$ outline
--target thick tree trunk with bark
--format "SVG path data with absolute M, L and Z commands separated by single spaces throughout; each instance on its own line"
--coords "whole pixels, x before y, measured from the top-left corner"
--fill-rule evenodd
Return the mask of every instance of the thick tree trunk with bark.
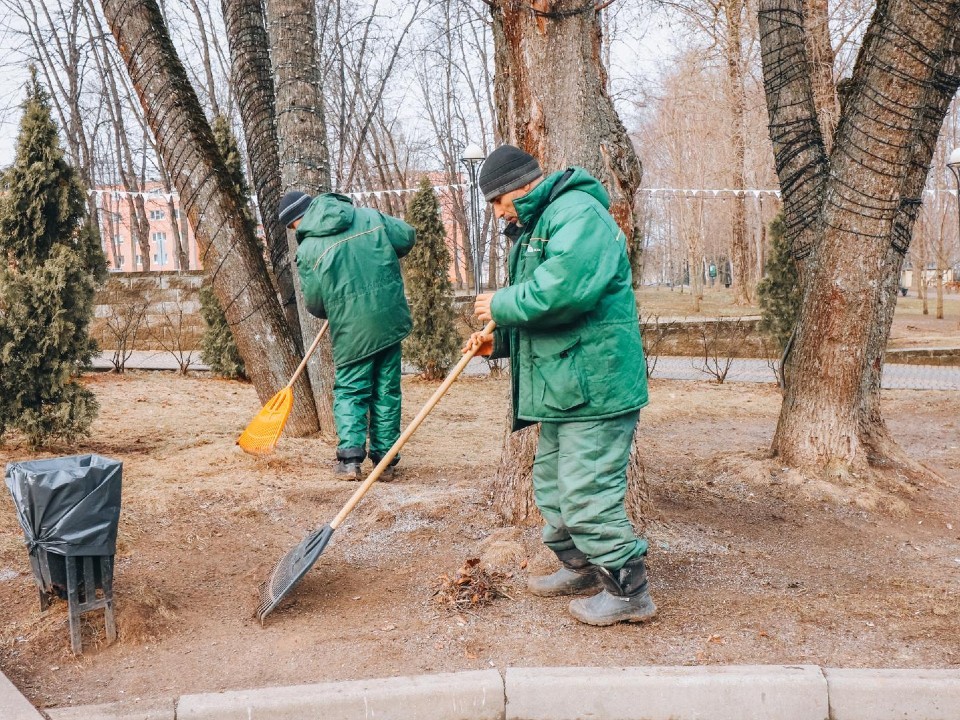
M 231 58 L 231 79 L 237 99 L 243 126 L 254 189 L 265 233 L 275 280 L 288 326 L 299 347 L 303 347 L 301 328 L 292 273 L 286 228 L 279 222 L 278 213 L 281 191 L 279 150 L 275 112 L 275 95 L 269 45 L 262 0 L 221 0 L 222 9 Z
M 204 264 L 260 399 L 265 402 L 288 382 L 298 363 L 297 353 L 269 279 L 260 244 L 244 219 L 240 200 L 232 187 L 200 104 L 173 46 L 155 0 L 102 0 L 102 7 L 144 111 L 148 125 L 154 133 L 157 148 L 176 189 L 202 249 Z M 316 411 L 310 403 L 296 402 L 286 428 L 291 434 L 302 435 L 317 431 Z M 301 382 L 294 387 L 295 397 L 309 393 L 309 383 Z
M 903 256 L 909 245 L 936 137 L 958 84 L 952 59 L 960 2 L 928 2 L 921 13 L 914 2 L 897 0 L 881 3 L 867 31 L 836 132 L 827 176 L 803 41 L 795 21 L 802 17 L 800 0 L 764 0 L 761 4 L 761 37 L 772 136 L 784 194 L 794 249 L 805 256 L 804 294 L 790 369 L 790 378 L 773 444 L 773 451 L 789 466 L 839 476 L 870 466 L 919 470 L 890 438 L 879 411 L 880 373 L 893 314 Z M 797 168 L 796 157 L 805 153 L 811 158 L 811 167 Z M 820 205 L 797 202 L 822 194 Z M 782 120 L 792 115 L 797 122 L 790 131 Z M 823 174 L 811 176 L 813 167 Z
M 316 32 L 317 22 L 315 0 L 265 0 L 266 19 L 275 80 L 277 133 L 279 144 L 280 179 L 283 192 L 298 189 L 314 196 L 332 190 Z M 333 396 L 334 370 L 330 337 L 327 333 L 308 364 L 307 370 L 322 431 L 329 437 L 333 432 Z M 287 263 L 283 263 L 277 258 L 274 269 L 277 273 L 289 271 L 294 284 L 297 309 L 304 346 L 309 347 L 322 324 L 309 313 L 303 303 L 298 274 L 290 265 L 297 249 L 293 232 L 288 235 Z M 292 300 L 285 296 L 283 302 L 285 306 Z
M 496 68 L 494 90 L 499 138 L 533 154 L 547 173 L 572 165 L 580 165 L 600 180 L 611 195 L 611 213 L 626 236 L 630 251 L 639 239 L 639 228 L 634 212 L 634 198 L 642 179 L 642 166 L 606 91 L 606 72 L 601 62 L 601 29 L 596 5 L 582 0 L 499 0 L 491 3 Z M 516 433 L 506 433 L 502 457 L 495 478 L 495 508 L 511 522 L 533 524 L 542 522 L 532 499 L 532 463 L 538 437 L 536 426 Z M 642 475 L 632 463 L 628 478 L 628 508 L 640 508 L 647 493 Z
M 810 71 L 810 76 L 813 93 L 813 100 L 817 110 L 821 133 L 827 154 L 832 150 L 833 138 L 840 117 L 840 107 L 833 73 L 835 56 L 831 42 L 829 26 L 829 0 L 804 0 L 804 15 L 805 41 Z
M 571 165 L 582 166 L 601 181 L 611 196 L 611 213 L 625 233 L 630 248 L 639 234 L 632 205 L 642 177 L 642 167 L 624 127 L 606 91 L 606 71 L 600 61 L 601 31 L 595 7 L 584 0 L 534 0 L 528 4 L 517 0 L 499 0 L 492 7 L 496 69 L 494 86 L 499 134 L 502 140 L 518 146 L 537 157 L 546 173 Z

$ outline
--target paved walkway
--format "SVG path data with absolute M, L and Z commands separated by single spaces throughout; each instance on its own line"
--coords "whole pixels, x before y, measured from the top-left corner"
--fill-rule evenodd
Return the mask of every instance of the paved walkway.
M 883 387 L 887 389 L 949 390 L 960 390 L 960 366 L 897 364 L 887 363 L 884 368 Z M 653 378 L 661 379 L 713 381 L 713 375 L 703 370 L 703 359 L 694 357 L 662 356 L 657 358 Z M 775 383 L 774 372 L 765 360 L 753 359 L 734 359 L 726 376 L 726 382 Z M 135 351 L 125 365 L 129 369 L 160 370 L 176 371 L 179 365 L 171 353 L 159 351 Z M 468 366 L 464 374 L 478 376 L 487 374 L 489 370 L 487 361 L 476 357 Z M 111 353 L 102 353 L 94 361 L 94 368 L 100 370 L 110 370 L 113 366 L 110 360 Z M 192 371 L 208 371 L 209 367 L 201 363 L 197 352 L 190 367 Z M 412 372 L 411 368 L 404 367 L 404 372 Z
M 960 390 L 960 367 L 954 366 L 904 364 L 894 364 L 886 363 L 884 367 L 882 384 L 885 389 L 952 390 Z M 657 358 L 653 377 L 664 379 L 689 380 L 714 380 L 713 375 L 703 370 L 704 362 L 702 358 L 669 356 Z M 726 382 L 772 383 L 776 381 L 773 370 L 765 360 L 753 359 L 737 359 L 732 361 L 726 377 Z

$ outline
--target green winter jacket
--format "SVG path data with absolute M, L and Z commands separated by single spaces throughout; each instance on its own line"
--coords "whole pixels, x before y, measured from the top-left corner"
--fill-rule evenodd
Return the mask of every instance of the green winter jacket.
M 494 357 L 510 356 L 513 387 L 514 430 L 536 421 L 578 421 L 614 417 L 643 407 L 648 401 L 646 371 L 624 235 L 608 211 L 609 197 L 600 183 L 580 167 L 551 174 L 528 193 L 514 201 L 522 232 L 511 250 L 508 264 L 510 285 L 496 292 L 490 308 L 497 324 Z
M 415 244 L 415 230 L 402 221 L 368 208 L 355 208 L 349 198 L 335 193 L 321 194 L 312 201 L 296 230 L 299 245 L 296 257 L 306 307 L 311 314 L 329 320 L 335 366 L 339 367 L 362 360 L 400 341 L 410 333 L 412 326 L 411 315 L 405 296 L 399 261 Z

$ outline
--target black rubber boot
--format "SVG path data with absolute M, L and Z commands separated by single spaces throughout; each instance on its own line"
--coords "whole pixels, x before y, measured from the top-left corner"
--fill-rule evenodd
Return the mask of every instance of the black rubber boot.
M 528 590 L 536 596 L 547 597 L 573 595 L 591 592 L 601 587 L 598 568 L 590 563 L 582 552 L 574 548 L 570 550 L 555 552 L 562 563 L 562 567 L 550 575 L 528 578 Z
M 378 479 L 381 481 L 389 482 L 395 479 L 395 467 L 400 459 L 399 453 L 382 472 Z M 382 459 L 382 456 L 371 453 L 370 458 L 375 468 Z
M 604 626 L 622 622 L 643 623 L 656 617 L 656 607 L 648 592 L 644 557 L 640 556 L 629 561 L 620 570 L 611 570 L 607 568 L 599 568 L 598 576 L 604 588 L 601 592 L 589 598 L 573 600 L 570 604 L 569 611 L 574 618 L 583 623 L 596 626 Z
M 337 450 L 337 465 L 335 471 L 336 475 L 344 479 L 355 480 L 360 480 L 362 475 L 361 469 L 366 453 L 363 448 L 346 448 Z

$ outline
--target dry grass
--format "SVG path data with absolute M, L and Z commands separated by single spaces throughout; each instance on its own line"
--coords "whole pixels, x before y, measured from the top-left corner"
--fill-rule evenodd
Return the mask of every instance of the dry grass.
M 503 590 L 503 584 L 507 578 L 506 574 L 495 570 L 489 571 L 483 568 L 479 558 L 470 558 L 451 576 L 445 573 L 438 577 L 435 595 L 437 603 L 453 612 L 479 608 L 488 605 L 498 598 L 510 598 Z
M 160 590 L 139 583 L 124 587 L 116 592 L 115 604 L 117 609 L 117 622 L 119 635 L 123 641 L 138 644 L 154 641 L 161 637 L 166 629 L 177 617 L 175 603 L 171 595 Z

